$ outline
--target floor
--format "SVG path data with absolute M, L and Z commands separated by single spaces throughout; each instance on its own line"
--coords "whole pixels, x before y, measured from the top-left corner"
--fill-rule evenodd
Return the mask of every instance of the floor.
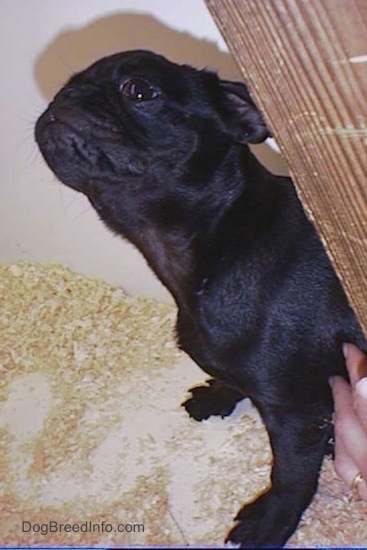
M 173 333 L 175 308 L 155 301 L 128 297 L 120 289 L 75 275 L 60 265 L 15 264 L 0 267 L 0 493 L 0 545 L 40 545 L 199 546 L 221 546 L 238 508 L 268 485 L 272 458 L 266 433 L 256 410 L 245 399 L 228 419 L 213 419 L 200 423 L 191 420 L 180 405 L 188 388 L 205 381 L 205 374 L 176 348 Z M 318 493 L 288 546 L 363 546 L 367 544 L 367 504 L 352 500 L 348 489 L 335 475 L 331 461 L 325 460 Z

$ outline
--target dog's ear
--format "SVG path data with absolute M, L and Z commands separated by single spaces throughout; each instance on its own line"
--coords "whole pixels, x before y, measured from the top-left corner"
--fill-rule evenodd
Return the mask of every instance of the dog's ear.
M 233 82 L 221 80 L 220 84 L 222 91 L 225 95 L 225 100 L 227 109 L 224 118 L 229 129 L 236 140 L 240 143 L 259 143 L 264 141 L 270 134 L 260 112 L 253 101 L 246 86 L 239 82 Z

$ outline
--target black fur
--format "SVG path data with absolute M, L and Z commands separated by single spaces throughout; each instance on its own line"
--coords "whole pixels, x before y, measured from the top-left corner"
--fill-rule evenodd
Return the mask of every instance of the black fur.
M 85 193 L 103 221 L 116 233 L 125 237 L 139 248 L 156 274 L 174 296 L 178 306 L 177 335 L 180 346 L 214 379 L 206 387 L 192 389 L 192 397 L 183 404 L 197 421 L 214 414 L 226 416 L 244 396 L 250 396 L 260 412 L 270 436 L 274 459 L 269 491 L 241 509 L 226 540 L 246 546 L 282 546 L 294 530 L 316 491 L 320 466 L 331 432 L 332 399 L 327 379 L 334 374 L 347 375 L 340 345 L 345 341 L 354 342 L 366 351 L 366 342 L 312 224 L 307 220 L 290 179 L 271 175 L 253 156 L 246 144 L 264 140 L 269 133 L 244 84 L 221 81 L 216 74 L 170 63 L 164 58 L 148 51 L 130 51 L 105 58 L 71 78 L 36 124 L 36 139 L 49 166 L 65 184 Z

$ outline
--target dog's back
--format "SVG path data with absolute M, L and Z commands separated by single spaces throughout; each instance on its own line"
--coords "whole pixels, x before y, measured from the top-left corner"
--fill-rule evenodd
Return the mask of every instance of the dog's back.
M 351 341 L 366 349 L 364 338 L 343 290 L 312 224 L 307 220 L 290 179 L 273 176 L 259 167 L 252 180 L 247 179 L 246 190 L 206 238 L 196 263 L 199 272 L 198 279 L 204 280 L 192 309 L 198 326 L 185 338 L 188 323 L 182 321 L 181 338 L 182 347 L 192 355 L 194 333 L 205 341 L 204 351 L 211 356 L 211 374 L 248 392 L 256 402 L 284 406 L 295 407 L 320 399 L 331 405 L 328 377 L 336 374 L 347 376 L 342 351 L 342 342 Z M 257 161 L 252 159 L 246 163 L 256 167 Z M 214 372 L 213 367 L 217 362 L 219 371 Z

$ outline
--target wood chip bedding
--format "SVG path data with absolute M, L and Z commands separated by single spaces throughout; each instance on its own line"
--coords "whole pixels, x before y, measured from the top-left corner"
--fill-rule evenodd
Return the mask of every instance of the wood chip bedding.
M 173 334 L 175 307 L 151 300 L 129 297 L 121 289 L 74 274 L 63 266 L 22 263 L 0 266 L 0 545 L 17 545 L 205 545 L 220 546 L 236 512 L 242 503 L 268 485 L 271 457 L 267 435 L 257 413 L 247 399 L 238 406 L 231 417 L 198 423 L 190 419 L 180 405 L 188 387 L 202 382 L 207 377 L 185 355 L 177 350 Z M 348 488 L 336 477 L 330 460 L 325 460 L 318 492 L 289 546 L 362 546 L 367 544 L 367 505 L 351 500 Z

